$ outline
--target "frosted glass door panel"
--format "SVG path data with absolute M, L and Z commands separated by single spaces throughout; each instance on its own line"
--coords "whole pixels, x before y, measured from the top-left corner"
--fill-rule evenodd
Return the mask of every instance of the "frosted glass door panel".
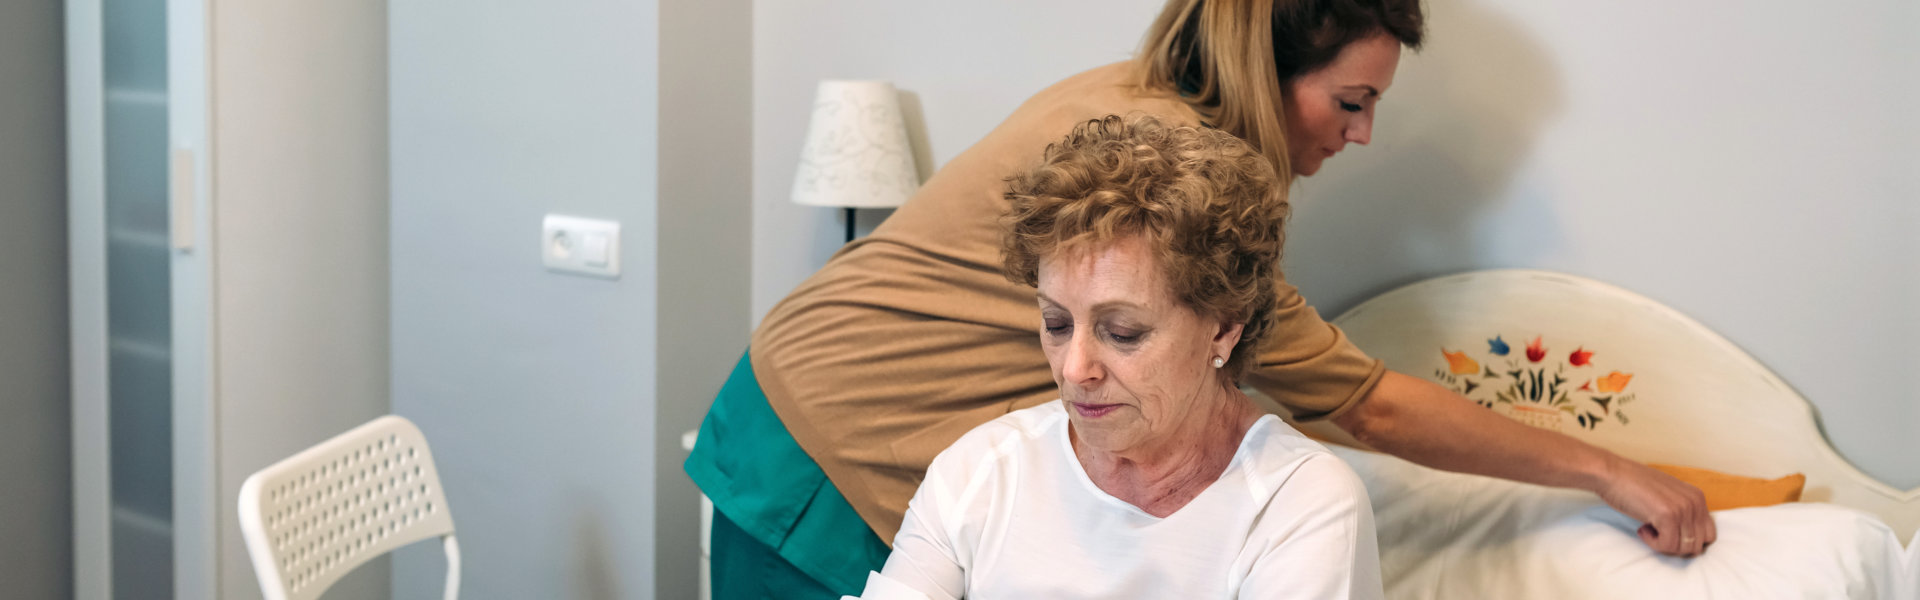
M 173 593 L 173 561 L 171 325 L 168 226 L 168 114 L 165 3 L 106 0 L 102 3 L 108 296 L 110 463 L 112 522 L 111 528 L 113 596 L 118 599 L 171 598 Z

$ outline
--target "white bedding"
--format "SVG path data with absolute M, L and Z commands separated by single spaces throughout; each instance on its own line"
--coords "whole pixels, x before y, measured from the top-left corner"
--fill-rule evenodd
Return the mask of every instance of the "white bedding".
M 1380 539 L 1381 565 L 1389 599 L 1461 598 L 1510 599 L 1696 598 L 1705 599 L 1826 598 L 1916 600 L 1917 579 L 1904 571 L 1920 569 L 1920 556 L 1910 559 L 1891 529 L 1871 514 L 1830 504 L 1803 503 L 1715 512 L 1719 540 L 1702 556 L 1687 560 L 1652 553 L 1633 533 L 1639 525 L 1589 494 L 1427 469 L 1390 456 L 1339 447 L 1330 448 L 1360 474 L 1371 495 Z

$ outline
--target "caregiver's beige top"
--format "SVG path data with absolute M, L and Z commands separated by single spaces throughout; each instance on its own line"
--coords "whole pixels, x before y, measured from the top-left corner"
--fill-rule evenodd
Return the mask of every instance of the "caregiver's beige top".
M 1194 112 L 1174 98 L 1141 97 L 1128 84 L 1132 63 L 1118 63 L 1073 76 L 1032 97 L 986 137 L 943 167 L 870 236 L 851 242 L 768 314 L 753 336 L 750 354 L 755 377 L 787 429 L 882 540 L 891 542 L 926 469 L 937 454 L 973 428 L 1005 414 L 1059 397 L 1039 342 L 1040 319 L 1034 288 L 1009 282 L 1000 272 L 1004 179 L 1038 162 L 1045 147 L 1082 122 L 1112 114 L 1149 114 L 1174 124 L 1197 125 Z M 1279 322 L 1244 381 L 1289 409 L 1297 419 L 1329 418 L 1352 406 L 1377 383 L 1384 367 L 1352 346 L 1341 331 L 1326 322 L 1285 281 L 1279 281 Z

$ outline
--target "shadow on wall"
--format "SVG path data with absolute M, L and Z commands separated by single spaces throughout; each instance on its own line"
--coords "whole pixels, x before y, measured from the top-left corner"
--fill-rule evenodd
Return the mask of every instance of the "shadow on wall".
M 1477 264 L 1488 248 L 1475 232 L 1497 208 L 1524 222 L 1529 240 L 1504 240 L 1551 254 L 1560 237 L 1549 190 L 1531 188 L 1515 177 L 1537 137 L 1564 104 L 1563 85 L 1546 49 L 1510 18 L 1473 1 L 1430 8 L 1424 51 L 1404 54 L 1395 83 L 1378 110 L 1371 147 L 1353 147 L 1296 186 L 1286 262 L 1287 277 L 1329 318 L 1376 294 L 1432 276 L 1474 268 L 1517 265 Z
M 924 108 L 917 93 L 909 90 L 899 90 L 898 94 L 908 135 L 910 149 L 914 159 L 918 178 L 923 183 L 930 178 L 936 168 L 931 152 L 931 144 L 925 118 Z
M 613 527 L 595 510 L 583 510 L 573 518 L 574 541 L 571 562 L 575 565 L 576 587 L 573 591 L 577 597 L 593 600 L 610 600 L 620 597 L 619 574 L 613 564 L 612 551 L 605 535 Z

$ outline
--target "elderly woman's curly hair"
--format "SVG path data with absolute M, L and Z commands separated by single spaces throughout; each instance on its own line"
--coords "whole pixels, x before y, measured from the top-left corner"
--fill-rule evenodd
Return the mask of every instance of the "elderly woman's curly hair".
M 1003 246 L 1005 275 L 1013 282 L 1037 287 L 1040 262 L 1065 251 L 1087 250 L 1131 235 L 1143 238 L 1153 250 L 1174 297 L 1201 315 L 1244 325 L 1241 337 L 1222 373 L 1226 383 L 1237 383 L 1271 326 L 1277 302 L 1276 287 L 1288 208 L 1284 189 L 1269 160 L 1247 143 L 1219 130 L 1169 126 L 1150 116 L 1125 118 L 1115 115 L 1082 123 L 1062 140 L 1047 146 L 1040 165 L 1009 178 L 1005 196 L 1011 203 Z

